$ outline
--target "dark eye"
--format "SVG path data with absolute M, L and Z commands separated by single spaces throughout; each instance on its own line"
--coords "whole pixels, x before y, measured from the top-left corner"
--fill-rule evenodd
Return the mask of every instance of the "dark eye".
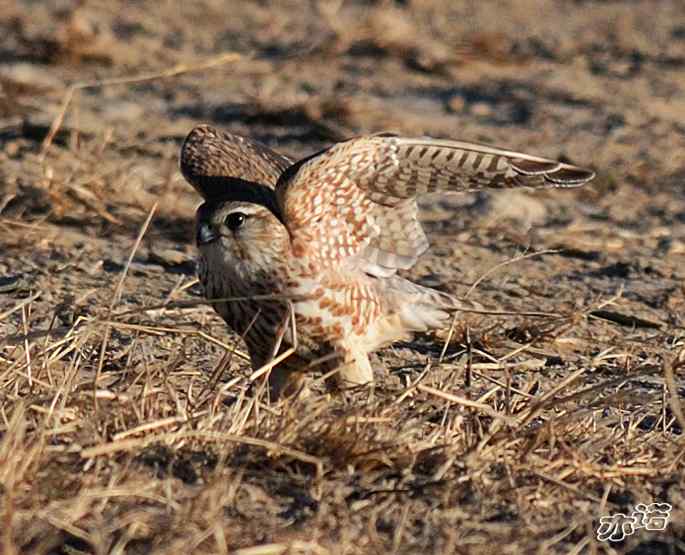
M 233 212 L 228 215 L 225 220 L 225 224 L 230 230 L 234 231 L 240 228 L 244 223 L 247 218 L 246 214 L 239 212 Z

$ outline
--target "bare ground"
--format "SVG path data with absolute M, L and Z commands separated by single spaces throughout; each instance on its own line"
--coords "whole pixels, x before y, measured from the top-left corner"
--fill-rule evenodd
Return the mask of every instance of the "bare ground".
M 111 2 L 4 2 L 0 14 L 0 545 L 1 553 L 243 553 L 685 553 L 684 333 L 685 177 L 685 5 L 679 0 L 464 2 L 421 0 L 402 2 Z M 239 341 L 201 300 L 194 278 L 192 220 L 198 199 L 177 172 L 177 150 L 189 128 L 204 121 L 259 139 L 291 155 L 303 155 L 349 135 L 386 130 L 487 142 L 592 166 L 599 177 L 584 190 L 427 199 L 424 216 L 434 246 L 409 275 L 512 315 L 460 315 L 452 328 L 380 352 L 377 388 L 268 405 L 255 396 Z M 617 543 L 597 540 L 598 519 L 656 501 L 674 506 L 665 531 L 638 530 Z

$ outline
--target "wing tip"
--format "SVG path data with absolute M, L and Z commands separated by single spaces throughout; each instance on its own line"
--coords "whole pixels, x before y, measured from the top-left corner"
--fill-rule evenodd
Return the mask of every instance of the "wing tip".
M 521 158 L 512 160 L 512 167 L 517 173 L 525 178 L 543 177 L 546 184 L 553 187 L 568 188 L 579 187 L 592 180 L 597 174 L 592 170 L 573 165 L 551 160 L 539 159 L 541 160 L 525 159 Z
M 545 175 L 545 179 L 555 185 L 555 186 L 568 188 L 579 187 L 587 183 L 596 177 L 596 172 L 590 169 L 580 167 L 566 164 L 562 164 L 558 170 Z

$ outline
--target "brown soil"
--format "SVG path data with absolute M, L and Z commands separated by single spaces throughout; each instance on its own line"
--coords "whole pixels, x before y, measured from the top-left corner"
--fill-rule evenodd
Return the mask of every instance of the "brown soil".
M 684 341 L 685 208 L 685 5 L 681 0 L 369 1 L 218 2 L 4 2 L 0 16 L 0 553 L 237 553 L 257 555 L 288 553 L 685 553 Z M 330 396 L 317 390 L 307 398 L 271 406 L 255 396 L 240 342 L 201 300 L 194 276 L 193 213 L 199 199 L 177 172 L 177 152 L 187 131 L 202 121 L 250 136 L 297 157 L 347 136 L 384 130 L 485 142 L 591 166 L 599 172 L 595 182 L 580 191 L 522 192 L 426 199 L 424 217 L 434 245 L 409 275 L 512 315 L 460 315 L 452 328 L 379 352 L 377 388 Z M 637 530 L 620 542 L 598 541 L 599 518 L 655 502 L 672 504 L 671 520 L 664 531 Z

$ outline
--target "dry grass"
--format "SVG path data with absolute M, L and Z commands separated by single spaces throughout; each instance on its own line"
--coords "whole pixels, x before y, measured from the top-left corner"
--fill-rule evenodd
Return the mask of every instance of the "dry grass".
M 520 3 L 502 18 L 485 5 L 422 0 L 410 4 L 322 2 L 306 17 L 297 1 L 279 8 L 245 2 L 227 19 L 224 4 L 206 0 L 201 9 L 167 6 L 154 13 L 133 3 L 124 10 L 94 1 L 61 12 L 48 6 L 15 7 L 0 16 L 10 46 L 0 48 L 9 68 L 0 73 L 0 553 L 12 554 L 143 553 L 331 554 L 346 553 L 685 553 L 685 349 L 684 338 L 682 151 L 678 63 L 685 59 L 682 29 L 668 27 L 683 8 L 667 2 L 653 21 L 654 37 L 639 24 L 650 3 L 633 1 L 632 8 L 594 3 L 584 11 L 562 2 L 542 2 L 543 11 L 566 14 L 540 22 L 533 3 Z M 185 132 L 198 120 L 208 120 L 299 153 L 310 152 L 329 139 L 390 126 L 408 133 L 460 136 L 591 162 L 601 170 L 596 185 L 578 193 L 503 196 L 502 204 L 475 199 L 426 203 L 426 224 L 435 243 L 412 277 L 438 282 L 494 309 L 481 314 L 460 314 L 451 328 L 380 352 L 378 385 L 331 395 L 313 372 L 310 396 L 271 404 L 264 399 L 263 374 L 248 367 L 242 345 L 200 299 L 192 264 L 192 213 L 197 200 L 178 177 L 176 155 Z M 652 502 L 671 503 L 671 520 L 665 532 L 638 531 L 617 544 L 597 541 L 598 518 Z M 625 32 L 607 35 L 607 22 L 620 24 Z M 554 41 L 539 29 L 553 27 Z
M 671 537 L 682 532 L 682 409 L 674 374 L 678 372 L 683 347 L 663 335 L 652 336 L 652 349 L 629 340 L 567 364 L 559 364 L 549 352 L 555 343 L 565 343 L 587 318 L 579 313 L 556 318 L 541 337 L 515 346 L 473 344 L 474 329 L 444 346 L 442 360 L 429 357 L 421 371 L 405 374 L 403 385 L 382 380 L 372 392 L 364 389 L 331 397 L 320 392 L 303 399 L 268 405 L 252 386 L 247 372 L 208 388 L 210 376 L 196 369 L 187 354 L 189 337 L 201 344 L 212 339 L 186 323 L 189 313 L 207 310 L 201 307 L 122 311 L 116 305 L 125 288 L 126 264 L 111 295 L 112 303 L 91 317 L 78 318 L 69 328 L 50 333 L 32 328 L 34 295 L 1 314 L 2 320 L 21 314 L 22 333 L 6 339 L 2 351 L 2 442 L 0 446 L 0 482 L 3 486 L 4 553 L 90 552 L 299 553 L 455 551 L 488 553 L 496 543 L 507 552 L 566 549 L 577 553 L 609 548 L 593 539 L 599 516 L 625 510 L 626 504 L 659 499 L 674 504 Z M 640 535 L 627 539 L 627 545 L 640 542 Z

